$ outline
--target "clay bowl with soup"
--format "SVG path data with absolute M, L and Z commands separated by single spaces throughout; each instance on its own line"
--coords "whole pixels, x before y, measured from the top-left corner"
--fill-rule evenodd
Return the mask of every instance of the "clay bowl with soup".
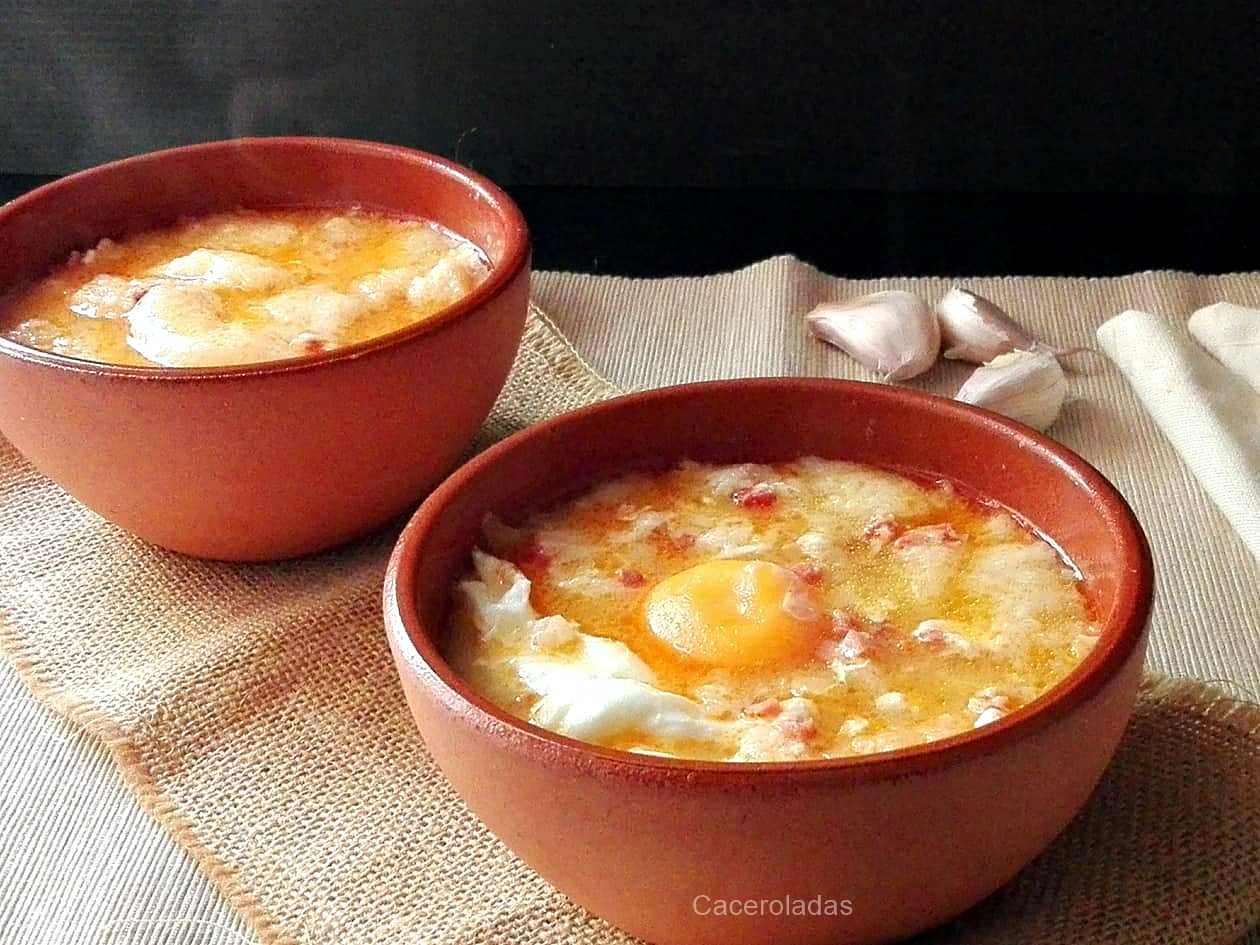
M 1048 845 L 1084 804 L 1114 753 L 1134 706 L 1146 644 L 1153 571 L 1144 535 L 1121 495 L 1082 459 L 1043 435 L 983 410 L 906 389 L 828 380 L 751 379 L 654 390 L 608 401 L 524 430 L 465 464 L 428 497 L 400 537 L 388 569 L 383 598 L 389 639 L 413 720 L 437 763 L 468 805 L 518 856 L 575 902 L 636 936 L 663 945 L 883 942 L 944 922 L 997 890 Z
M 277 138 L 219 141 L 138 156 L 73 174 L 0 207 L 0 431 L 36 468 L 89 508 L 143 539 L 189 555 L 232 560 L 278 559 L 317 551 L 363 535 L 409 509 L 461 459 L 502 387 L 520 342 L 527 311 L 531 253 L 526 225 L 511 199 L 485 178 L 446 159 L 400 147 L 339 139 Z

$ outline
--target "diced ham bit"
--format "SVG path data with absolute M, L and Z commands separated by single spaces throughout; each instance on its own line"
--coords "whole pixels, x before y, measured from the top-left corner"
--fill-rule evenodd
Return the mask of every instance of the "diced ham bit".
M 781 702 L 781 711 L 775 718 L 773 724 L 785 737 L 801 741 L 810 741 L 819 736 L 813 713 L 813 704 L 806 699 L 792 698 Z
M 748 488 L 738 489 L 731 495 L 732 501 L 741 508 L 750 509 L 767 509 L 775 506 L 778 500 L 778 495 L 773 487 L 765 483 L 758 483 Z
M 839 655 L 848 660 L 857 659 L 870 653 L 874 644 L 874 640 L 870 634 L 858 629 L 850 629 L 841 640 L 838 647 Z
M 785 736 L 802 741 L 811 741 L 819 735 L 816 724 L 812 718 L 803 718 L 782 713 L 773 723 Z
M 895 549 L 902 549 L 932 545 L 956 546 L 962 544 L 963 536 L 949 523 L 922 526 L 908 530 L 895 539 L 892 544 Z
M 892 519 L 881 519 L 870 523 L 864 528 L 861 534 L 861 538 L 875 548 L 883 548 L 898 538 L 905 530 L 904 526 Z
M 301 351 L 305 354 L 311 355 L 316 354 L 323 353 L 328 350 L 328 346 L 326 342 L 318 338 L 308 337 L 300 340 L 299 345 Z
M 848 611 L 842 610 L 832 611 L 832 633 L 842 638 L 851 631 L 862 629 L 862 622 L 854 615 Z
M 883 661 L 905 650 L 908 642 L 905 633 L 890 623 L 864 620 L 842 611 L 832 613 L 832 640 L 824 643 L 819 649 L 819 656 L 829 662 L 839 659 L 847 663 L 858 661 Z
M 811 586 L 816 586 L 821 583 L 823 576 L 823 570 L 818 566 L 809 562 L 802 562 L 792 566 L 790 569 L 804 584 Z
M 550 564 L 552 557 L 535 538 L 530 538 L 516 554 L 514 562 L 519 568 L 524 569 L 540 570 L 544 569 Z
M 646 579 L 642 573 L 634 569 L 619 568 L 616 572 L 616 576 L 623 586 L 630 588 L 639 588 L 645 585 Z
M 768 698 L 748 705 L 743 710 L 743 714 L 747 716 L 768 719 L 777 717 L 782 711 L 782 705 L 778 699 Z

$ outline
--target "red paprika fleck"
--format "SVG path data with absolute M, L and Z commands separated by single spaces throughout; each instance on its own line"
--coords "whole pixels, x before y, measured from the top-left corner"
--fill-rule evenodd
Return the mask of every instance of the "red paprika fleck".
M 759 483 L 749 488 L 736 490 L 732 495 L 733 502 L 742 508 L 751 509 L 766 509 L 774 506 L 778 500 L 778 496 L 773 487 L 763 483 Z
M 792 566 L 790 570 L 806 584 L 812 586 L 816 586 L 821 583 L 823 576 L 823 572 L 820 567 L 810 562 L 802 562 Z
M 542 569 L 551 563 L 552 557 L 536 540 L 531 539 L 520 551 L 515 562 L 518 567 L 525 569 L 529 568 Z
M 782 710 L 782 706 L 778 699 L 772 698 L 768 698 L 751 704 L 745 707 L 743 711 L 744 715 L 753 717 L 766 718 L 773 718 L 779 716 Z
M 785 715 L 776 719 L 774 724 L 786 736 L 807 742 L 816 738 L 818 734 L 816 724 L 813 719 Z
M 618 578 L 623 585 L 628 588 L 638 588 L 644 586 L 646 580 L 642 573 L 633 569 L 618 569 L 616 573 Z

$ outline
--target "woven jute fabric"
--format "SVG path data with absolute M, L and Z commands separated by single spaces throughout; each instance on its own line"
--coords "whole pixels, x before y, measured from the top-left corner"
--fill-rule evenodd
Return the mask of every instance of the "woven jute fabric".
M 6 445 L 0 444 L 0 643 L 37 698 L 101 740 L 143 806 L 163 824 L 267 943 L 489 945 L 520 943 L 590 945 L 628 941 L 624 935 L 573 906 L 517 860 L 467 812 L 428 757 L 408 715 L 387 650 L 380 615 L 379 590 L 396 527 L 341 550 L 294 562 L 244 566 L 196 561 L 153 548 L 104 523 L 37 475 Z M 1045 854 L 999 894 L 924 941 L 1214 943 L 1234 941 L 1260 919 L 1260 708 L 1200 682 L 1151 677 L 1119 752 L 1087 808 Z M 576 355 L 552 324 L 533 315 L 514 372 L 480 440 L 483 444 L 537 420 L 617 393 Z

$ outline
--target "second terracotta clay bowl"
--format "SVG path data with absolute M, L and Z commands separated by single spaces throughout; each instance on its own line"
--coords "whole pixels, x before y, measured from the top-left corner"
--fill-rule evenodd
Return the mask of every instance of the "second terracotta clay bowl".
M 178 218 L 240 208 L 359 206 L 400 216 L 433 220 L 480 245 L 491 261 L 492 275 L 471 294 L 429 321 L 375 340 L 314 357 L 225 369 L 119 368 L 38 352 L 0 338 L 0 431 L 41 471 L 94 511 L 144 539 L 202 557 L 244 560 L 281 558 L 316 551 L 365 533 L 409 509 L 460 460 L 502 386 L 519 344 L 527 311 L 530 249 L 525 222 L 511 200 L 488 180 L 448 160 L 405 148 L 339 139 L 279 138 L 223 141 L 143 155 L 71 175 L 0 207 L 0 291 L 27 281 L 102 239 L 175 222 Z
M 384 600 L 388 632 L 407 700 L 430 752 L 471 808 L 521 858 L 576 902 L 637 936 L 662 945 L 795 945 L 881 942 L 914 933 L 954 916 L 1006 883 L 1057 835 L 1083 805 L 1115 750 L 1133 708 L 1144 657 L 1153 576 L 1146 542 L 1126 503 L 1097 471 L 1050 439 L 986 412 L 909 390 L 837 381 L 776 379 L 735 381 L 659 390 L 610 401 L 536 426 L 503 442 L 460 469 L 429 497 L 403 533 L 389 568 Z M 914 749 L 843 760 L 745 765 L 655 759 L 597 748 L 531 727 L 497 709 L 466 686 L 440 655 L 453 581 L 463 572 L 483 516 L 491 510 L 510 522 L 587 485 L 624 471 L 672 465 L 683 458 L 720 462 L 781 460 L 811 454 L 941 474 L 1007 505 L 1050 535 L 1082 570 L 1086 592 L 1103 629 L 1100 643 L 1075 673 L 1043 699 L 981 730 Z

